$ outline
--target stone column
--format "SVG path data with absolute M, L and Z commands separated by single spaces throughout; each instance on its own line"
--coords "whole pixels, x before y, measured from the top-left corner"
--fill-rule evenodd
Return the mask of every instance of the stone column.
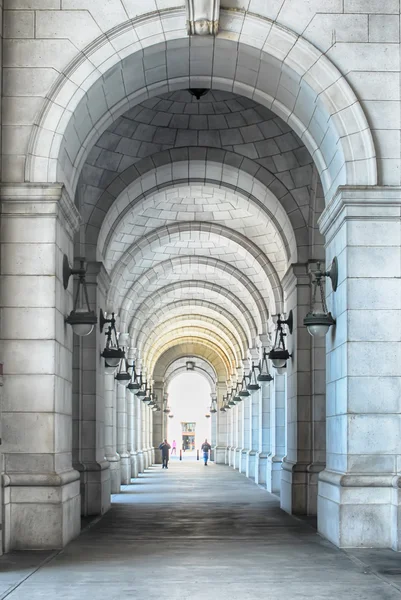
M 280 493 L 281 488 L 282 466 L 282 462 L 286 452 L 285 440 L 286 426 L 286 416 L 285 412 L 286 394 L 286 375 L 277 373 L 274 368 L 271 369 L 274 379 L 268 386 L 270 391 L 270 451 L 267 459 L 266 482 L 266 489 L 272 493 Z
M 242 415 L 242 438 L 243 446 L 241 450 L 241 455 L 240 472 L 246 474 L 247 466 L 247 458 L 250 447 L 250 428 L 251 414 L 250 416 L 251 408 L 251 396 L 243 398 L 242 404 L 243 408 Z
M 343 187 L 325 209 L 320 221 L 320 228 L 326 240 L 326 265 L 330 264 L 336 254 L 339 266 L 339 282 L 337 291 L 332 293 L 330 282 L 326 284 L 329 308 L 337 322 L 326 336 L 327 392 L 327 467 L 319 474 L 318 519 L 318 530 L 336 545 L 342 547 L 390 547 L 400 552 L 401 512 L 400 502 L 401 440 L 401 330 L 400 325 L 401 271 L 400 224 L 401 188 L 351 188 Z
M 148 426 L 147 421 L 147 405 L 141 401 L 141 411 L 142 417 L 141 421 L 142 429 L 141 428 L 142 434 L 142 449 L 144 466 L 144 470 L 147 469 L 148 465 L 147 441 L 147 430 Z
M 211 416 L 211 442 L 212 449 L 210 455 L 210 459 L 211 461 L 215 461 L 215 450 L 217 443 L 217 413 L 212 413 Z M 211 395 L 212 399 L 215 396 Z
M 261 400 L 261 395 L 260 390 L 252 392 L 249 403 L 250 433 L 250 449 L 248 453 L 247 459 L 246 476 L 252 479 L 256 479 L 256 457 L 258 453 L 259 443 L 260 420 L 259 415 Z
M 217 389 L 217 402 L 218 410 L 216 414 L 217 418 L 217 443 L 215 451 L 215 462 L 218 464 L 225 464 L 226 459 L 227 441 L 227 412 L 221 412 L 220 407 L 222 406 L 223 398 L 226 392 L 226 383 L 218 382 L 216 387 Z
M 81 500 L 82 512 L 83 516 L 102 514 L 110 508 L 110 480 L 109 463 L 105 459 L 105 415 L 104 382 L 104 362 L 100 355 L 104 345 L 104 336 L 100 332 L 99 327 L 95 327 L 91 335 L 83 337 L 74 336 L 73 371 L 73 465 L 81 473 Z M 110 279 L 102 264 L 98 262 L 92 262 L 87 264 L 86 280 L 91 307 L 97 315 L 104 304 Z
M 266 485 L 267 463 L 268 457 L 271 452 L 270 441 L 270 398 L 271 382 L 260 382 L 261 388 L 259 395 L 259 405 L 258 410 L 260 427 L 259 425 L 258 440 L 258 453 L 256 457 L 255 478 L 255 482 L 261 485 Z
M 234 457 L 234 433 L 235 411 L 235 407 L 231 407 L 233 408 L 230 410 L 229 419 L 229 439 L 228 443 L 229 447 L 228 452 L 228 465 L 231 466 L 233 465 Z
M 138 478 L 138 446 L 137 423 L 137 401 L 136 396 L 134 393 L 132 396 L 132 432 L 133 440 L 131 454 L 131 478 Z
M 127 398 L 126 396 L 128 392 L 125 385 L 117 384 L 117 451 L 120 457 L 121 481 L 122 486 L 130 483 L 131 477 L 131 462 L 127 447 L 128 431 L 127 424 L 128 426 L 127 415 Z
M 152 445 L 154 454 L 153 461 L 156 464 L 162 464 L 161 450 L 159 450 L 159 446 L 163 439 L 163 412 L 162 410 L 159 412 L 155 412 L 153 416 L 153 441 Z M 154 383 L 154 390 L 157 397 L 157 402 L 162 409 L 163 393 L 163 382 L 159 381 Z M 179 443 L 177 449 L 179 451 Z
M 121 482 L 121 478 L 120 457 L 116 450 L 115 419 L 116 397 L 116 388 L 115 375 L 114 374 L 105 373 L 104 377 L 105 403 L 105 456 L 110 465 L 110 477 L 111 493 L 115 494 L 120 492 Z
M 242 401 L 237 404 L 237 443 L 235 451 L 235 468 L 241 472 L 242 446 L 243 446 L 243 418 L 244 402 Z
M 129 472 L 130 480 L 133 476 L 132 459 L 134 451 L 134 397 L 132 393 L 127 389 L 126 393 L 127 407 L 127 450 L 129 457 Z
M 73 308 L 72 281 L 67 292 L 63 287 L 62 276 L 63 254 L 73 263 L 73 236 L 78 227 L 79 217 L 76 207 L 63 188 L 57 184 L 14 184 L 2 183 L 1 188 L 1 355 L 4 362 L 4 400 L 2 418 L 4 465 L 4 495 L 6 503 L 3 526 L 6 551 L 28 549 L 54 549 L 63 547 L 80 532 L 80 475 L 72 466 L 72 328 L 63 321 Z
M 310 309 L 311 287 L 311 281 L 308 264 L 293 264 L 282 279 L 287 315 L 292 308 L 294 323 L 292 335 L 288 335 L 286 339 L 293 356 L 287 363 L 287 453 L 282 463 L 281 508 L 292 514 L 316 514 L 316 498 L 312 497 L 317 490 L 315 481 L 317 476 L 312 467 L 313 463 L 312 380 L 312 339 L 303 324 L 303 319 Z
M 142 412 L 143 402 L 135 395 L 136 419 L 136 427 L 137 449 L 137 458 L 138 474 L 144 472 L 144 459 L 142 447 L 142 441 L 143 437 L 142 432 Z

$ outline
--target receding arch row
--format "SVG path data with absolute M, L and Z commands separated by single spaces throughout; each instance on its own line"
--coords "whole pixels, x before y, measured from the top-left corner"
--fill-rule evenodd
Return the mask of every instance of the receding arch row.
M 147 349 L 158 344 L 161 337 L 169 336 L 172 338 L 184 331 L 195 330 L 199 332 L 205 332 L 209 335 L 215 336 L 228 348 L 227 353 L 234 358 L 234 361 L 237 365 L 245 356 L 245 351 L 239 344 L 235 336 L 222 322 L 217 322 L 205 315 L 182 315 L 179 317 L 170 317 L 161 322 L 157 328 L 150 331 L 146 336 L 145 332 L 139 340 L 137 348 L 140 356 L 146 355 Z
M 173 342 L 160 349 L 157 357 L 152 366 L 151 372 L 154 382 L 163 382 L 164 375 L 168 367 L 175 361 L 188 356 L 198 357 L 209 363 L 213 368 L 216 374 L 217 381 L 221 383 L 225 382 L 229 379 L 230 375 L 227 365 L 219 350 L 213 347 L 209 344 L 198 340 L 189 340 L 181 339 Z
M 169 331 L 165 333 L 157 334 L 153 337 L 152 342 L 145 342 L 143 349 L 142 360 L 145 365 L 153 365 L 159 352 L 159 348 L 163 348 L 170 343 L 175 343 L 179 340 L 194 340 L 198 339 L 205 343 L 209 343 L 213 347 L 219 350 L 221 354 L 225 358 L 228 369 L 230 373 L 234 371 L 240 362 L 240 358 L 236 354 L 234 350 L 224 338 L 221 332 L 214 332 L 210 326 L 207 329 L 198 327 L 184 326 L 177 329 Z
M 221 260 L 196 256 L 179 257 L 163 262 L 161 270 L 153 270 L 137 280 L 127 292 L 119 310 L 121 330 L 128 329 L 130 321 L 134 320 L 136 311 L 141 303 L 151 294 L 175 281 L 187 282 L 191 280 L 202 281 L 202 279 L 219 284 L 224 283 L 226 288 L 248 304 L 249 309 L 257 326 L 258 333 L 265 333 L 269 317 L 269 312 L 264 299 L 255 284 L 238 269 Z M 108 304 L 113 307 L 119 304 Z
M 233 293 L 219 285 L 205 281 L 188 280 L 184 280 L 167 285 L 163 288 L 149 295 L 141 304 L 136 311 L 137 320 L 133 318 L 128 329 L 132 340 L 136 339 L 137 325 L 142 322 L 141 315 L 148 311 L 149 313 L 154 312 L 167 301 L 167 303 L 181 301 L 185 302 L 187 299 L 191 302 L 209 302 L 218 303 L 222 306 L 227 306 L 227 311 L 235 316 L 242 325 L 246 332 L 249 345 L 252 345 L 258 334 L 256 323 L 247 306 L 240 300 Z
M 266 187 L 263 204 L 250 192 L 246 195 L 238 191 L 229 190 L 226 184 L 216 182 L 215 185 L 202 183 L 189 185 L 182 182 L 176 184 L 173 180 L 170 185 L 166 183 L 138 196 L 138 191 L 129 187 L 117 197 L 104 219 L 98 240 L 98 257 L 105 261 L 106 269 L 112 270 L 119 257 L 123 256 L 133 244 L 138 243 L 141 238 L 146 238 L 153 231 L 162 227 L 169 227 L 178 220 L 182 221 L 183 210 L 187 221 L 212 223 L 216 227 L 226 227 L 249 239 L 267 256 L 272 242 L 277 246 L 273 254 L 273 265 L 277 262 L 283 264 L 282 269 L 285 273 L 289 260 L 296 260 L 297 256 L 294 240 L 295 234 L 288 219 L 280 212 L 276 218 L 279 201 Z M 191 192 L 195 197 L 192 212 L 187 202 L 181 207 L 182 215 L 177 211 L 181 198 L 191 197 Z M 296 207 L 298 228 L 306 228 L 307 224 L 300 209 Z M 232 209 L 219 210 L 210 208 L 214 196 L 216 206 L 222 201 L 225 207 L 231 202 Z M 244 178 L 243 183 L 255 190 L 255 183 Z M 256 230 L 254 235 L 246 234 L 252 227 Z M 258 196 L 262 196 L 263 189 L 260 183 Z M 170 205 L 172 193 L 178 194 Z M 263 236 L 256 232 L 263 226 Z M 139 189 L 141 181 L 137 181 L 134 187 Z M 200 199 L 205 197 L 205 205 L 201 204 Z M 222 200 L 219 196 L 223 193 L 227 196 Z M 283 232 L 290 232 L 290 240 Z M 95 207 L 96 219 L 98 219 L 98 213 Z M 158 209 L 157 200 L 162 208 Z M 87 227 L 91 227 L 90 219 Z M 168 202 L 166 196 L 167 192 L 169 197 Z M 297 206 L 294 198 L 293 205 Z M 114 251 L 117 245 L 118 252 Z
M 309 150 L 320 173 L 326 197 L 330 197 L 340 184 L 357 185 L 373 185 L 377 183 L 376 156 L 371 134 L 366 118 L 354 94 L 344 77 L 322 53 L 301 37 L 277 24 L 247 12 L 230 12 L 226 30 L 214 38 L 187 37 L 184 9 L 172 9 L 131 20 L 91 42 L 61 74 L 44 105 L 30 141 L 26 172 L 26 181 L 63 181 L 73 197 L 81 168 L 91 147 L 102 132 L 119 116 L 140 101 L 154 93 L 192 87 L 204 87 L 229 90 L 255 99 L 284 119 L 301 138 Z M 146 70 L 143 59 L 148 47 L 153 55 L 160 53 L 158 76 Z M 115 43 L 129 31 L 134 34 L 131 42 L 118 52 Z M 212 50 L 212 60 L 197 61 L 199 49 L 206 46 Z M 266 32 L 261 37 L 237 34 L 245 24 L 248 31 Z M 236 59 L 239 52 L 248 59 L 248 69 L 243 69 Z M 144 21 L 148 25 L 147 30 L 157 27 L 157 34 L 147 36 L 144 32 Z M 292 82 L 293 92 L 281 77 L 282 73 Z M 166 42 L 160 43 L 160 30 Z M 176 25 L 171 31 L 172 16 Z M 194 72 L 193 64 L 198 64 L 198 70 Z M 167 79 L 167 61 L 170 69 Z M 73 129 L 75 137 L 68 132 Z
M 209 186 L 226 190 L 235 194 L 245 202 L 249 202 L 264 215 L 274 228 L 283 246 L 283 251 L 288 261 L 297 261 L 297 245 L 302 247 L 305 242 L 301 234 L 307 224 L 297 200 L 293 193 L 273 174 L 264 167 L 244 157 L 229 151 L 212 148 L 200 148 L 204 152 L 191 153 L 191 148 L 180 148 L 179 153 L 172 150 L 157 153 L 130 167 L 110 184 L 91 211 L 87 226 L 88 249 L 97 247 L 100 259 L 104 259 L 120 224 L 139 202 L 143 201 L 162 191 L 169 190 L 173 187 L 194 185 Z
M 198 356 L 187 356 L 187 357 L 176 359 L 167 367 L 164 377 L 164 386 L 168 391 L 168 388 L 173 379 L 184 372 L 188 372 L 187 365 L 186 366 L 187 361 L 193 361 L 196 363 L 195 372 L 205 377 L 210 385 L 212 393 L 215 388 L 217 381 L 217 375 L 215 370 L 211 363 Z
M 244 355 L 247 348 L 251 346 L 252 342 L 250 338 L 248 339 L 242 326 L 236 318 L 224 307 L 208 301 L 184 299 L 186 300 L 174 301 L 168 304 L 157 306 L 155 310 L 148 310 L 144 316 L 140 319 L 137 312 L 134 321 L 136 325 L 135 332 L 132 332 L 131 345 L 137 349 L 141 347 L 141 339 L 156 328 L 167 319 L 179 316 L 186 319 L 195 318 L 199 316 L 205 316 L 217 323 L 221 323 L 228 329 L 235 338 Z

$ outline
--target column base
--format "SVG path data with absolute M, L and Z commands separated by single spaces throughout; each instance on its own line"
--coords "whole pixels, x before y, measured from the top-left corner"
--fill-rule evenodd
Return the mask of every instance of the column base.
M 398 526 L 397 519 L 394 520 L 394 504 L 392 507 L 392 499 L 398 487 L 398 478 L 391 475 L 343 475 L 325 470 L 319 474 L 318 493 L 318 531 L 331 542 L 341 548 L 392 548 L 398 550 Z
M 239 461 L 240 459 L 239 466 L 239 472 L 242 473 L 246 473 L 246 467 L 248 450 L 246 449 L 241 449 L 240 452 Z
M 226 454 L 226 448 L 222 446 L 217 446 L 216 445 L 214 454 L 215 458 L 215 463 L 218 464 L 225 464 Z
M 130 454 L 126 453 L 120 453 L 120 463 L 121 481 L 121 485 L 129 485 L 131 481 L 131 459 Z
M 282 473 L 280 503 L 282 509 L 291 514 L 314 516 L 317 514 L 317 489 L 318 475 L 323 469 L 325 465 L 319 464 L 294 463 L 287 461 L 284 457 L 282 465 Z
M 108 511 L 111 505 L 111 497 L 110 463 L 108 461 L 81 464 L 78 468 L 80 472 L 81 511 L 82 516 L 101 515 Z
M 255 459 L 255 483 L 259 485 L 266 485 L 266 476 L 267 464 L 268 454 L 261 452 L 257 452 Z
M 266 467 L 266 489 L 271 493 L 276 494 L 280 494 L 281 490 L 282 470 L 282 458 L 276 457 L 268 456 Z
M 241 453 L 242 449 L 240 448 L 235 448 L 234 467 L 234 469 L 239 470 L 240 468 L 241 457 Z
M 110 463 L 109 471 L 110 469 L 110 484 L 111 494 L 116 494 L 120 493 L 121 483 L 121 477 L 120 458 L 121 457 L 117 454 L 110 456 L 106 456 L 106 460 Z
M 144 458 L 143 451 L 141 450 L 137 452 L 137 456 L 138 474 L 143 473 L 145 468 L 144 465 Z
M 255 467 L 256 457 L 257 451 L 253 450 L 249 450 L 246 456 L 246 469 L 245 473 L 247 477 L 254 480 L 255 478 Z
M 161 465 L 162 463 L 162 458 L 161 449 L 160 451 L 157 447 L 155 450 L 154 448 L 154 457 L 153 464 Z M 177 457 L 179 455 L 178 453 Z M 171 457 L 171 454 L 170 455 Z
M 4 539 L 6 552 L 13 550 L 43 550 L 60 549 L 64 547 L 80 533 L 81 508 L 80 489 L 80 476 L 78 471 L 73 470 L 60 474 L 18 474 L 4 475 L 3 484 L 5 488 Z
M 131 452 L 130 456 L 131 468 L 131 478 L 137 478 L 138 476 L 138 465 L 137 454 L 134 450 L 134 452 Z

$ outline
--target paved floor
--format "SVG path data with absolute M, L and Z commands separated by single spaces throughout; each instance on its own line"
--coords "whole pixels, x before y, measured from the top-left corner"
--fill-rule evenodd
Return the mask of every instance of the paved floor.
M 61 552 L 49 553 L 15 553 L 0 558 L 0 597 L 12 600 L 151 600 L 278 600 L 308 599 L 318 600 L 393 600 L 401 597 L 401 556 L 390 551 L 358 551 L 351 554 L 338 550 L 319 536 L 307 523 L 291 517 L 280 511 L 277 499 L 228 467 L 185 461 L 173 461 L 168 471 L 154 466 L 114 498 L 113 510 L 91 526 L 77 539 Z

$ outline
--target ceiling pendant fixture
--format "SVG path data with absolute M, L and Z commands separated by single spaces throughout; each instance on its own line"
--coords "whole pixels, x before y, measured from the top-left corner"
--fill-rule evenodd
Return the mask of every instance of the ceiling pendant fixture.
M 259 374 L 257 378 L 258 382 L 270 382 L 274 379 L 273 378 L 269 371 L 267 362 L 268 354 L 265 348 L 264 347 L 263 352 L 262 360 L 259 367 Z
M 209 92 L 209 89 L 205 88 L 190 88 L 189 87 L 188 92 L 198 100 Z
M 114 313 L 112 313 L 111 319 L 105 318 L 103 311 L 100 309 L 100 328 L 101 334 L 106 323 L 110 324 L 106 335 L 106 345 L 101 355 L 105 361 L 105 373 L 113 374 L 119 365 L 121 360 L 125 358 L 125 353 L 123 349 L 119 347 L 116 330 Z
M 332 285 L 333 292 L 337 291 L 338 279 L 338 262 L 336 257 L 334 257 L 330 270 L 326 272 L 322 271 L 320 267 L 321 263 L 317 261 L 317 270 L 311 274 L 315 277 L 312 283 L 313 289 L 311 309 L 304 319 L 304 324 L 312 337 L 321 338 L 325 336 L 331 326 L 335 324 L 335 320 L 332 315 L 328 310 L 322 281 L 324 277 L 330 278 Z M 319 288 L 320 299 L 315 299 Z
M 278 316 L 275 339 L 274 346 L 272 350 L 268 353 L 268 357 L 272 362 L 273 367 L 278 368 L 285 369 L 287 364 L 287 360 L 292 357 L 285 345 L 285 337 L 287 334 L 284 330 L 284 326 L 286 325 L 290 334 L 292 334 L 293 328 L 293 314 L 291 309 L 287 319 L 283 320 L 280 315 Z
M 87 336 L 93 331 L 94 327 L 97 323 L 97 318 L 94 312 L 90 310 L 87 286 L 85 277 L 86 273 L 86 263 L 84 259 L 80 259 L 80 268 L 76 269 L 71 268 L 68 261 L 68 257 L 64 254 L 63 261 L 63 286 L 66 291 L 71 275 L 78 275 L 78 284 L 74 302 L 73 309 L 65 320 L 65 322 L 72 326 L 73 332 L 77 335 L 82 337 Z M 81 286 L 84 294 L 86 307 L 78 307 L 78 301 L 80 296 Z

